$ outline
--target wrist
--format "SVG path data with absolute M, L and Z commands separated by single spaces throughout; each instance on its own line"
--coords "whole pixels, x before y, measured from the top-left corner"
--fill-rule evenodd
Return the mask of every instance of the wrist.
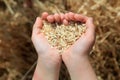
M 58 52 L 52 49 L 48 51 L 47 52 L 47 53 L 42 54 L 38 55 L 38 59 L 36 68 L 33 78 L 35 80 L 58 80 L 60 67 L 61 63 L 61 56 L 57 53 Z
M 33 76 L 33 80 L 58 80 L 59 76 L 59 69 L 57 73 L 57 70 L 51 70 L 51 71 L 47 69 L 43 68 L 44 67 L 38 64 L 37 65 Z
M 64 55 L 67 56 L 65 55 L 70 56 L 68 57 L 72 59 L 70 60 L 83 59 L 87 59 L 88 61 L 89 57 L 89 51 L 85 52 L 76 52 L 72 50 L 68 50 L 64 52 L 62 56 L 64 57 Z
M 63 59 L 63 60 L 65 63 L 67 67 L 71 77 L 71 80 L 96 80 L 96 76 L 92 67 L 89 60 L 89 56 L 88 55 L 82 56 L 78 54 L 72 53 L 68 51 L 68 52 L 62 55 Z

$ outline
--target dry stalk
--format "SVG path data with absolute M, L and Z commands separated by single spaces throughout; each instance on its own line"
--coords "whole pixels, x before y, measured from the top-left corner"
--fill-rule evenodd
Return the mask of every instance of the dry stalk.
M 47 10 L 46 6 L 40 1 L 39 0 L 35 0 L 35 2 L 39 7 L 40 9 Z
M 9 3 L 7 0 L 3 0 L 7 7 L 9 11 L 13 16 L 14 12 Z
M 37 63 L 37 61 L 35 62 L 34 63 L 30 68 L 25 74 L 22 78 L 21 80 L 25 80 L 28 75 L 33 69 Z

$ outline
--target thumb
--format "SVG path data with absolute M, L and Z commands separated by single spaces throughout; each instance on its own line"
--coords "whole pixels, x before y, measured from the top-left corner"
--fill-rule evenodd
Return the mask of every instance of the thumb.
M 39 34 L 42 27 L 42 19 L 39 17 L 37 17 L 34 25 L 33 26 L 33 33 L 31 34 Z
M 86 24 L 86 29 L 87 27 L 86 33 L 87 35 L 91 35 L 91 36 L 95 35 L 95 25 L 93 23 L 93 17 L 92 19 L 91 17 L 87 19 Z

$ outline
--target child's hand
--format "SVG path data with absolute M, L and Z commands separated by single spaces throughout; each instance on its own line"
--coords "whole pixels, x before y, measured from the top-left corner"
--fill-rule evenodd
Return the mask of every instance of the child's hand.
M 75 13 L 70 12 L 68 13 L 60 15 L 62 14 L 55 14 L 51 16 L 50 16 L 52 20 L 51 24 L 54 20 L 55 21 L 59 23 L 62 23 L 66 25 L 69 25 L 69 22 L 72 21 L 77 21 L 82 22 L 86 24 L 86 28 L 87 28 L 85 33 L 74 43 L 71 47 L 62 53 L 62 58 L 67 67 L 70 74 L 72 80 L 97 80 L 96 76 L 94 72 L 94 71 L 91 66 L 88 58 L 88 54 L 89 54 L 92 48 L 95 41 L 95 27 L 93 23 L 93 19 L 79 14 L 75 14 Z M 48 22 L 49 21 L 49 17 L 47 17 Z
M 68 17 L 65 19 L 69 22 L 70 21 L 78 21 L 82 22 L 86 24 L 86 28 L 87 28 L 84 34 L 82 34 L 82 36 L 68 49 L 62 54 L 62 58 L 67 67 L 69 72 L 71 76 L 71 79 L 74 80 L 97 80 L 96 76 L 94 72 L 94 71 L 91 66 L 88 58 L 88 54 L 89 54 L 94 44 L 95 40 L 95 27 L 93 23 L 93 19 L 79 14 L 75 14 L 70 12 L 71 13 L 68 13 L 64 16 Z
M 79 21 L 85 23 L 87 29 L 86 30 L 84 34 L 82 34 L 82 36 L 70 47 L 67 51 L 66 49 L 67 53 L 71 53 L 77 56 L 83 56 L 81 57 L 87 56 L 90 52 L 94 44 L 95 40 L 95 27 L 93 23 L 93 19 L 89 17 L 84 16 L 79 14 L 74 14 L 73 12 L 73 17 L 71 14 L 70 16 L 68 12 L 68 16 L 67 14 L 68 18 L 68 20 L 72 20 L 69 18 L 72 17 L 75 19 L 72 21 Z
M 59 76 L 60 65 L 61 63 L 61 57 L 59 53 L 58 55 L 58 51 L 54 48 L 51 47 L 48 42 L 43 33 L 41 33 L 42 23 L 42 19 L 38 17 L 36 20 L 36 21 L 33 27 L 32 37 L 32 41 L 38 54 L 38 60 L 36 69 L 34 75 L 34 80 L 57 80 Z

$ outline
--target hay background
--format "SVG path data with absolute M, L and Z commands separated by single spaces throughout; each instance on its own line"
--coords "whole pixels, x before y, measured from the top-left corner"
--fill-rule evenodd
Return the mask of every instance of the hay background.
M 95 24 L 97 28 L 96 33 L 96 42 L 93 50 L 91 55 L 90 56 L 90 60 L 92 64 L 99 79 L 100 80 L 119 80 L 120 78 L 120 1 L 118 0 L 39 0 L 34 0 L 31 4 L 30 0 L 0 0 L 0 80 L 31 80 L 34 70 L 33 66 L 31 69 L 32 64 L 34 66 L 36 62 L 37 58 L 37 55 L 31 41 L 31 38 L 32 26 L 34 22 L 36 17 L 40 15 L 43 11 L 47 11 L 50 13 L 55 13 L 71 11 L 89 16 L 93 16 Z M 67 74 L 65 66 L 61 65 L 63 66 L 61 71 L 60 80 L 69 80 L 69 75 L 65 75 Z M 12 8 L 12 11 L 6 7 L 5 1 L 7 1 L 7 5 Z

